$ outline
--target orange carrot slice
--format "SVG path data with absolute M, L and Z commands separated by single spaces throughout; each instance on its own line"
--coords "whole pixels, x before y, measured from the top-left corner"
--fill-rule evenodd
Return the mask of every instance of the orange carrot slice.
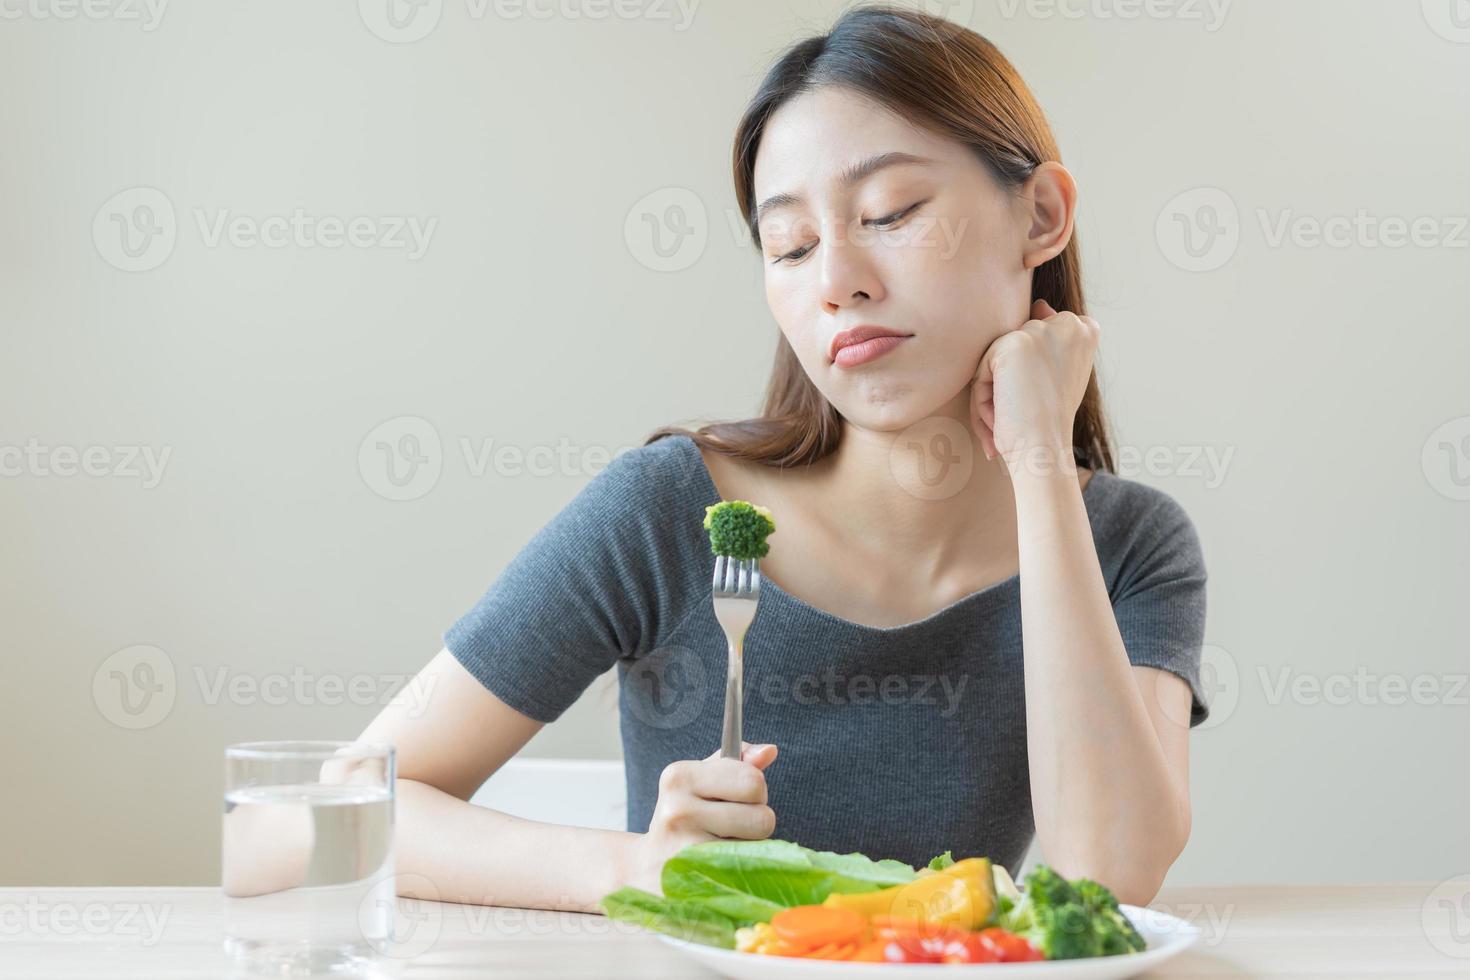
M 811 950 L 834 944 L 855 943 L 863 938 L 867 927 L 867 919 L 852 910 L 816 905 L 785 908 L 771 919 L 772 930 L 785 946 L 794 950 Z

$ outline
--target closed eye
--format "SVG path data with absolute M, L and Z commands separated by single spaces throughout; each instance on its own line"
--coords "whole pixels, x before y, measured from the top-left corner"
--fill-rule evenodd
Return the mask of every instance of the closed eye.
M 891 227 L 898 221 L 923 205 L 927 201 L 920 201 L 899 211 L 878 219 L 873 219 L 863 223 L 881 229 Z
M 908 216 L 927 203 L 926 199 L 881 218 L 864 221 L 864 225 L 877 228 L 881 230 L 891 228 L 904 218 Z M 814 246 L 808 245 L 779 256 L 772 260 L 772 264 L 796 261 L 808 254 Z
M 809 245 L 780 256 L 773 260 L 772 264 L 777 264 L 782 262 L 795 261 L 799 259 L 809 252 L 814 247 Z

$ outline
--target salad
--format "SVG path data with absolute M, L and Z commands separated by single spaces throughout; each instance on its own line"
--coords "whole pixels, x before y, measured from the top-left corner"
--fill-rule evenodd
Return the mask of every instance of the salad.
M 1068 880 L 1043 864 L 1027 875 L 1023 893 L 1004 868 L 981 856 L 955 861 L 948 851 L 920 870 L 891 859 L 874 861 L 862 855 L 817 851 L 781 840 L 735 841 L 716 840 L 686 847 L 663 864 L 660 895 L 626 886 L 602 898 L 606 915 L 693 942 L 753 954 L 864 962 L 909 963 L 996 963 L 1072 959 L 1125 954 L 1143 950 L 1146 944 L 1106 887 L 1087 879 Z

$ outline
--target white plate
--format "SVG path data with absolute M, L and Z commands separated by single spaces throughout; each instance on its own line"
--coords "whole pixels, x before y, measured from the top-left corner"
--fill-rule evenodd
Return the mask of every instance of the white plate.
M 935 977 L 944 980 L 1003 980 L 1008 977 L 1054 980 L 1117 980 L 1138 975 L 1185 950 L 1199 938 L 1199 930 L 1187 922 L 1161 912 L 1124 905 L 1122 909 L 1148 943 L 1146 950 L 1138 953 L 1077 960 L 1043 962 L 952 965 L 888 964 L 814 960 L 738 952 L 659 935 L 659 939 L 688 955 L 719 975 L 737 980 L 914 980 L 917 970 L 936 970 Z

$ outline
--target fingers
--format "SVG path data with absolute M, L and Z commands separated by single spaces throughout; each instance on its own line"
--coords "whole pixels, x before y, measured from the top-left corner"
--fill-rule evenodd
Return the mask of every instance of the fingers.
M 992 460 L 998 453 L 994 438 L 992 425 L 987 424 L 979 429 L 978 434 L 983 449 L 986 455 L 987 460 Z
M 774 812 L 769 806 L 707 800 L 695 800 L 690 815 L 690 822 L 704 831 L 717 837 L 755 840 L 768 838 L 774 831 L 776 820 Z
M 977 407 L 978 414 L 987 429 L 993 432 L 995 425 L 995 406 L 993 402 L 988 400 L 979 403 Z
M 767 786 L 762 770 L 744 761 L 718 758 L 709 758 L 696 763 L 677 763 L 669 768 L 675 771 L 665 779 L 664 792 L 681 791 L 702 799 L 740 803 L 763 804 L 767 802 Z
M 742 753 L 741 760 L 755 765 L 762 770 L 776 758 L 777 748 L 774 744 L 768 743 L 754 744 L 742 741 Z M 721 750 L 717 749 L 705 759 L 715 759 L 720 757 Z

